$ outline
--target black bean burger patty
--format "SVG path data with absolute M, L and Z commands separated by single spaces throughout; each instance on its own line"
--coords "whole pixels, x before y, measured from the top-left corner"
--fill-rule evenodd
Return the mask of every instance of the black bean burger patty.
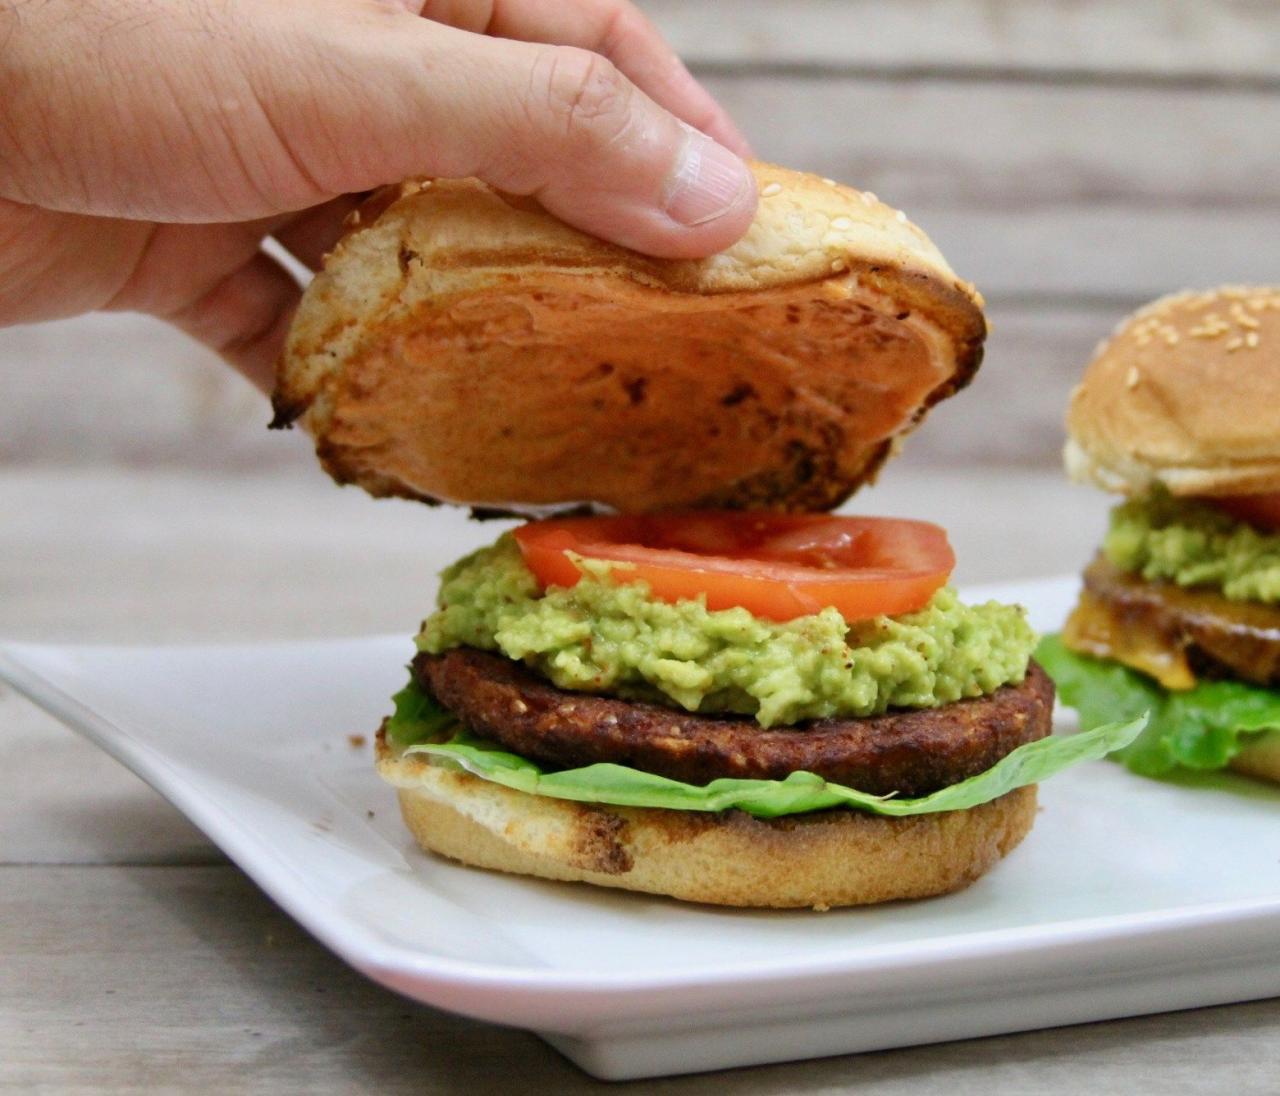
M 529 759 L 554 767 L 573 767 L 609 761 L 701 786 L 718 777 L 781 779 L 796 771 L 809 771 L 835 782 L 874 794 L 924 795 L 986 770 L 1018 746 L 1049 734 L 1054 692 L 1050 678 L 1033 662 L 1023 683 L 1005 686 L 988 696 L 960 701 L 932 709 L 904 710 L 867 718 L 814 720 L 788 727 L 764 728 L 744 717 L 699 715 L 659 705 L 561 690 L 542 679 L 520 663 L 472 648 L 457 648 L 439 655 L 419 654 L 412 663 L 417 682 L 475 733 Z
M 1122 571 L 1100 554 L 1084 572 L 1085 589 L 1111 613 L 1146 631 L 1169 648 L 1184 650 L 1192 667 L 1200 675 L 1234 677 L 1264 686 L 1280 686 L 1280 607 L 1230 600 L 1212 588 L 1178 586 L 1172 583 L 1144 580 L 1141 576 Z

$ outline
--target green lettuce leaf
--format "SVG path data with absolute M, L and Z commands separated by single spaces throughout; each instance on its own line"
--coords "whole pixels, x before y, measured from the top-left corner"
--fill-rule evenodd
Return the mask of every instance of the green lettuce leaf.
M 1214 770 L 1224 768 L 1255 734 L 1280 728 L 1280 692 L 1235 681 L 1204 681 L 1188 691 L 1166 691 L 1153 679 L 1116 662 L 1079 655 L 1067 649 L 1056 634 L 1043 638 L 1034 656 L 1055 681 L 1062 702 L 1077 710 L 1084 731 L 1110 721 L 1128 719 L 1145 710 L 1151 713 L 1145 731 L 1115 756 L 1134 772 L 1149 776 L 1163 776 L 1177 769 Z
M 385 732 L 388 739 L 395 745 L 401 747 L 445 736 L 459 726 L 456 717 L 418 686 L 412 677 L 408 684 L 393 696 L 394 712 L 386 721 Z
M 1097 727 L 1090 732 L 1069 736 L 1052 736 L 1017 748 L 989 770 L 924 797 L 911 799 L 880 797 L 828 782 L 813 773 L 797 772 L 782 780 L 721 778 L 700 787 L 615 764 L 601 763 L 570 770 L 552 771 L 468 733 L 443 709 L 411 685 L 424 700 L 413 704 L 414 712 L 434 711 L 422 725 L 433 724 L 428 737 L 439 739 L 448 721 L 456 732 L 449 741 L 421 741 L 406 748 L 406 753 L 424 754 L 455 764 L 477 776 L 522 792 L 591 803 L 714 812 L 734 808 L 766 818 L 843 806 L 894 817 L 971 808 L 997 798 L 1014 789 L 1040 781 L 1077 762 L 1096 759 L 1131 742 L 1143 728 L 1143 717 Z M 401 701 L 397 699 L 397 713 L 388 726 L 400 718 Z

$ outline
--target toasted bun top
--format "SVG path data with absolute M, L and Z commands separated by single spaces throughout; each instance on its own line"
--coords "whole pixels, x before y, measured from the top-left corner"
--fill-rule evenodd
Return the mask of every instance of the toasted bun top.
M 986 329 L 977 292 L 956 277 L 923 232 L 873 196 L 809 175 L 756 163 L 760 210 L 747 235 L 727 251 L 704 260 L 659 260 L 602 242 L 472 179 L 410 183 L 380 197 L 337 246 L 303 298 L 282 357 L 274 400 L 279 426 L 301 418 L 330 474 L 374 492 L 528 512 L 592 502 L 631 512 L 704 505 L 818 509 L 832 507 L 873 474 L 897 438 L 915 425 L 930 405 L 965 385 L 979 364 Z
M 1154 301 L 1131 316 L 1098 348 L 1071 400 L 1067 418 L 1066 465 L 1072 476 L 1120 493 L 1139 494 L 1159 485 L 1176 495 L 1226 495 L 1280 490 L 1280 288 L 1233 286 L 1201 292 L 1183 292 Z

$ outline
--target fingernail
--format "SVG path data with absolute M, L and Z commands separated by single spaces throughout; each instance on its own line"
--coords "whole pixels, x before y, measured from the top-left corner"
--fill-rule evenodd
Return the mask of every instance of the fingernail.
M 664 211 L 676 222 L 689 227 L 700 225 L 718 218 L 737 206 L 745 194 L 754 184 L 754 179 L 744 162 L 730 151 L 699 132 L 689 129 L 681 151 L 664 192 Z

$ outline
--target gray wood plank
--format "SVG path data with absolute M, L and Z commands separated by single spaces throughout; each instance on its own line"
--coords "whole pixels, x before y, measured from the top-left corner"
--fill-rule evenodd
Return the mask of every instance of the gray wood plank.
M 1217 0 L 1210 4 L 1187 0 L 1158 4 L 1135 0 L 1083 4 L 1064 0 L 839 0 L 795 0 L 782 6 L 769 0 L 737 0 L 730 6 L 674 0 L 640 0 L 640 5 L 694 66 L 792 65 L 910 74 L 926 71 L 1030 76 L 1046 80 L 1074 75 L 1122 77 L 1132 79 L 1224 81 L 1248 79 L 1271 83 L 1280 69 L 1280 11 L 1275 4 L 1250 0 Z
M 937 407 L 923 426 L 906 441 L 912 460 L 923 466 L 957 461 L 974 464 L 1039 466 L 1054 475 L 1059 471 L 1064 434 L 1063 419 L 1069 394 L 1099 341 L 1129 309 L 1124 304 L 1045 308 L 996 303 L 988 310 L 992 327 L 983 364 L 970 388 Z
M 908 213 L 939 245 L 953 266 L 995 301 L 1008 298 L 1134 300 L 1189 285 L 1275 280 L 1273 248 L 1263 243 L 1280 237 L 1280 99 L 1266 94 L 956 84 L 928 82 L 900 86 L 872 80 L 747 75 L 709 79 L 708 85 L 743 125 L 760 156 L 868 188 Z
M 189 640 L 239 640 L 412 632 L 427 609 L 439 568 L 497 536 L 503 524 L 470 522 L 460 511 L 382 500 L 332 487 L 316 469 L 299 475 L 211 477 L 180 471 L 28 469 L 0 474 L 0 513 L 26 515 L 21 524 L 0 523 L 0 637 L 35 641 L 156 643 Z M 923 445 L 924 432 L 903 456 L 885 468 L 877 485 L 854 497 L 852 507 L 930 516 L 950 527 L 960 555 L 959 582 L 979 582 L 1073 569 L 1100 529 L 1107 501 L 1100 493 L 1072 486 L 1055 469 L 943 466 L 916 453 Z M 1026 550 L 1011 557 L 1005 534 L 972 510 L 971 497 L 983 497 L 1026 517 Z M 1037 541 L 1033 528 L 1060 513 L 1071 513 L 1073 531 Z
M 374 501 L 361 491 L 334 486 L 309 457 L 303 467 L 278 474 L 210 475 L 200 470 L 105 468 L 10 468 L 0 473 L 0 615 L 0 636 L 33 640 L 144 642 L 301 637 L 411 631 L 419 622 L 436 573 L 445 563 L 496 537 L 501 524 L 471 522 L 463 511 L 392 500 Z
M 1071 206 L 1169 209 L 1232 208 L 1276 209 L 1280 202 L 1275 134 L 1280 131 L 1280 95 L 1243 91 L 973 84 L 926 80 L 904 86 L 883 80 L 839 77 L 810 78 L 751 74 L 714 76 L 706 84 L 746 128 L 761 155 L 787 165 L 822 172 L 871 190 L 910 213 L 923 201 L 937 208 L 1038 212 Z
M 201 345 L 160 321 L 135 314 L 101 313 L 48 323 L 0 329 L 0 463 L 37 460 L 116 459 L 148 465 L 187 458 L 194 464 L 246 470 L 280 461 L 288 451 L 306 449 L 300 435 L 268 433 L 269 410 L 263 396 Z
M 477 1023 L 407 1002 L 363 979 L 311 940 L 232 867 L 199 868 L 0 868 L 0 1088 L 65 1092 L 411 1092 L 424 1094 L 499 1091 L 573 1093 L 605 1090 L 529 1034 Z M 944 1090 L 962 1096 L 1096 1092 L 1271 1093 L 1280 1067 L 1280 1000 L 1080 1027 L 643 1083 L 643 1092 L 693 1094 L 847 1091 L 852 1085 L 869 1096 Z
M 312 506 L 333 505 L 336 521 L 349 522 L 342 562 L 355 563 L 354 554 L 390 541 L 410 555 L 420 508 L 388 501 L 368 517 L 359 492 L 328 489 L 305 436 L 265 430 L 266 401 L 218 363 L 143 317 L 109 317 L 121 349 L 107 349 L 101 370 L 85 364 L 103 327 L 98 316 L 48 325 L 36 340 L 24 331 L 22 340 L 39 346 L 38 366 L 16 351 L 7 331 L 0 335 L 0 463 L 0 469 L 43 463 L 101 463 L 142 470 L 172 468 L 185 474 L 240 475 L 248 514 L 267 506 L 279 507 L 281 522 L 306 520 Z M 1135 302 L 1119 299 L 1053 305 L 997 298 L 989 309 L 993 325 L 986 361 L 973 388 L 940 408 L 907 445 L 912 460 L 1010 462 L 1056 467 L 1061 443 L 1061 419 L 1067 394 L 1096 343 Z M 78 538 L 77 515 L 66 514 L 57 530 L 47 526 L 58 511 L 16 481 L 7 532 L 17 550 L 27 529 L 32 536 Z M 175 507 L 197 547 L 200 523 L 214 518 L 182 509 L 181 486 L 156 484 L 155 511 Z M 258 475 L 295 475 L 304 484 L 300 494 L 258 498 L 254 484 Z M 214 541 L 195 555 L 160 562 L 161 571 L 194 567 L 203 560 L 216 569 L 220 550 Z M 21 602 L 22 586 L 15 578 L 14 601 L 0 603 L 0 631 Z M 108 496 L 123 505 L 133 488 L 125 480 L 108 480 Z M 177 535 L 179 529 L 152 520 L 143 536 Z M 134 338 L 141 348 L 162 344 L 167 353 L 129 355 L 127 347 Z M 1022 266 L 1033 265 L 1042 248 L 1031 245 L 1016 253 Z M 83 401 L 84 375 L 94 368 L 94 399 Z M 997 262 L 982 239 L 969 243 L 989 263 Z M 313 565 L 334 569 L 340 558 L 327 555 Z M 45 564 L 32 555 L 28 564 L 36 573 Z M 339 589 L 334 596 L 355 598 L 354 591 Z M 127 553 L 128 543 L 104 551 Z M 1260 263 L 1266 249 L 1253 248 Z M 962 223 L 958 232 L 975 232 Z
M 918 205 L 909 211 L 942 249 L 957 271 L 978 284 L 994 303 L 1074 302 L 1132 306 L 1178 290 L 1230 284 L 1272 285 L 1278 280 L 1268 241 L 1280 238 L 1280 208 L 1234 209 L 1209 205 L 1195 210 L 1101 204 L 1030 211 L 949 210 Z

